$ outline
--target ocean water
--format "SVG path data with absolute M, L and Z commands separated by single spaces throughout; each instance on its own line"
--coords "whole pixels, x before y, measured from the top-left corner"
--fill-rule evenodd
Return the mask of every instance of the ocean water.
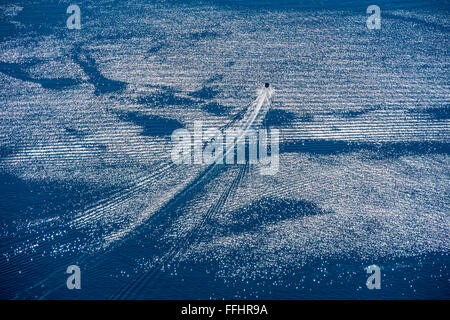
M 450 253 L 449 26 L 449 1 L 220 1 L 79 1 L 1 1 L 0 13 L 0 299 L 440 299 L 450 299 Z M 192 129 L 195 121 L 202 121 L 205 128 L 224 128 L 240 122 L 255 110 L 256 93 L 267 81 L 276 90 L 258 125 L 279 131 L 279 171 L 273 175 L 261 175 L 259 164 L 209 165 L 173 164 L 171 133 L 180 128 Z M 76 3 L 81 9 L 81 30 L 68 30 L 66 7 Z M 366 8 L 374 3 L 381 8 L 381 29 L 368 30 Z M 366 267 L 375 264 L 381 268 L 381 289 L 368 290 Z M 66 268 L 76 264 L 81 270 L 81 290 L 68 290 Z

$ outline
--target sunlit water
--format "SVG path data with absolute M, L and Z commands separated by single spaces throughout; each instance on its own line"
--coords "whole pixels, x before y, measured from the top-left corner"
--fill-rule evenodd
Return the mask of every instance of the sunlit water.
M 0 219 L 0 297 L 6 299 L 103 299 L 256 298 L 279 299 L 338 298 L 362 299 L 381 298 L 449 298 L 449 78 L 449 6 L 443 1 L 378 1 L 382 19 L 380 31 L 366 28 L 366 1 L 224 1 L 220 2 L 78 1 L 81 11 L 81 30 L 66 29 L 67 5 L 56 1 L 19 1 L 0 6 Z M 251 114 L 256 91 L 269 81 L 276 91 L 262 125 L 280 130 L 280 171 L 272 176 L 261 175 L 259 165 L 174 165 L 170 156 L 172 131 L 181 128 L 192 129 L 195 120 L 202 120 L 206 127 L 224 128 Z M 67 290 L 65 269 L 73 263 L 81 267 L 82 290 Z M 381 290 L 367 290 L 365 267 L 376 263 L 381 269 Z

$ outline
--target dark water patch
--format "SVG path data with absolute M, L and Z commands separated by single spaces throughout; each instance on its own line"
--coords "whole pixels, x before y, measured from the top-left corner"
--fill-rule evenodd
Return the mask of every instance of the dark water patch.
M 265 117 L 265 125 L 269 127 L 274 126 L 282 126 L 291 124 L 294 120 L 296 118 L 294 113 L 288 111 L 277 109 L 272 109 L 267 112 L 267 113 Z
M 69 16 L 66 12 L 67 8 L 70 5 L 56 0 L 44 1 L 36 3 L 23 2 L 23 8 L 17 15 L 15 19 L 25 27 L 18 30 L 24 32 L 35 32 L 41 35 L 53 34 L 58 30 L 64 31 L 67 30 L 66 21 Z
M 213 102 L 211 103 L 209 103 L 202 106 L 202 109 L 210 113 L 218 115 L 222 115 L 228 113 L 228 108 L 220 104 Z
M 199 90 L 189 93 L 190 96 L 201 99 L 208 100 L 215 98 L 219 93 L 219 91 L 214 88 L 205 86 Z
M 168 90 L 162 92 L 158 92 L 147 96 L 137 98 L 137 103 L 152 106 L 159 106 L 164 107 L 172 105 L 173 106 L 177 105 L 178 106 L 191 106 L 197 104 L 196 101 L 189 98 L 181 97 L 176 95 L 173 90 L 168 89 Z
M 153 281 L 150 286 L 145 286 L 138 292 L 131 292 L 129 298 L 140 299 L 261 299 L 376 299 L 450 299 L 448 280 L 450 259 L 448 253 L 439 252 L 408 256 L 362 257 L 356 251 L 353 256 L 333 256 L 318 253 L 315 257 L 303 258 L 300 251 L 296 256 L 296 247 L 275 249 L 279 255 L 274 256 L 274 249 L 264 246 L 256 250 L 253 246 L 237 241 L 234 247 L 227 246 L 225 251 L 220 247 L 209 255 L 199 255 L 170 264 L 158 276 L 157 281 Z M 153 251 L 137 242 L 132 251 L 123 252 L 124 256 L 118 255 L 104 257 L 101 264 L 94 267 L 88 264 L 82 264 L 89 272 L 84 272 L 84 282 L 95 284 L 82 290 L 76 290 L 78 299 L 107 299 L 125 283 L 129 283 L 136 272 L 128 271 L 134 264 L 124 264 L 123 257 L 132 258 L 135 251 L 142 255 L 142 261 L 148 261 L 148 253 Z M 365 268 L 374 264 L 381 268 L 381 290 L 370 290 L 365 286 L 369 275 Z M 48 286 L 57 289 L 47 299 L 73 299 L 73 293 L 60 285 L 62 279 L 58 278 Z M 151 273 L 153 269 L 140 269 L 139 275 L 144 272 Z M 286 255 L 291 256 L 293 261 L 286 261 Z M 122 275 L 116 270 L 128 270 Z M 261 243 L 267 245 L 266 241 L 262 238 Z
M 73 56 L 73 60 L 78 64 L 89 78 L 89 82 L 94 85 L 96 95 L 119 92 L 126 88 L 127 84 L 126 82 L 118 81 L 109 79 L 105 77 L 101 74 L 99 70 L 96 62 L 86 51 L 79 48 L 75 48 Z
M 438 120 L 446 120 L 450 119 L 450 104 L 447 104 L 440 107 L 433 107 L 422 109 L 418 109 L 410 110 L 411 113 L 414 113 L 425 114 L 432 117 L 433 119 Z
M 196 288 L 191 290 L 171 290 L 168 299 L 305 299 L 421 299 L 450 299 L 448 282 L 449 274 L 448 264 L 450 260 L 448 253 L 440 252 L 408 256 L 390 256 L 378 258 L 369 257 L 365 258 L 354 252 L 353 256 L 329 257 L 325 255 L 310 258 L 306 261 L 288 249 L 279 249 L 280 259 L 286 254 L 291 255 L 293 259 L 298 259 L 298 263 L 274 264 L 272 250 L 267 248 L 267 255 L 263 251 L 251 253 L 252 247 L 243 247 L 250 251 L 242 252 L 242 246 L 235 246 L 232 252 L 225 255 L 212 256 L 199 259 L 185 261 L 177 266 L 177 275 L 167 274 L 140 298 L 158 298 L 157 294 L 168 287 L 175 287 L 181 280 L 186 288 Z M 370 275 L 366 271 L 366 267 L 376 264 L 381 270 L 381 290 L 369 290 L 365 284 Z M 222 279 L 214 278 L 216 272 L 228 272 Z
M 289 152 L 302 153 L 306 153 L 322 155 L 341 154 L 364 151 L 369 151 L 376 154 L 375 158 L 394 158 L 407 155 L 443 154 L 448 155 L 450 154 L 450 143 L 430 141 L 402 142 L 386 142 L 378 143 L 356 142 L 350 142 L 338 140 L 296 140 L 283 143 L 280 146 L 280 153 Z
M 119 244 L 104 252 L 99 253 L 80 264 L 81 269 L 86 271 L 86 283 L 93 281 L 101 282 L 101 286 L 86 286 L 86 290 L 79 290 L 79 298 L 86 297 L 110 298 L 115 297 L 120 293 L 120 297 L 125 293 L 124 297 L 131 298 L 142 293 L 142 287 L 147 288 L 146 283 L 159 283 L 159 276 L 156 281 L 151 281 L 155 276 L 155 271 L 159 271 L 161 266 L 167 268 L 166 262 L 172 264 L 173 260 L 161 258 L 176 252 L 189 244 L 189 233 L 180 238 L 174 239 L 167 238 L 167 234 L 170 230 L 172 225 L 184 212 L 186 205 L 198 195 L 206 191 L 206 187 L 222 170 L 224 166 L 210 166 L 175 197 L 149 218 L 147 222 L 125 237 Z M 156 261 L 157 265 L 147 272 L 138 274 L 129 268 L 136 268 L 136 261 Z M 47 280 L 45 285 L 50 288 L 57 288 L 60 281 L 60 277 L 54 277 Z M 56 289 L 48 298 L 55 296 L 62 298 L 68 297 L 67 290 Z M 117 281 L 120 275 L 116 270 L 126 270 L 129 275 L 125 282 Z M 160 298 L 166 296 L 166 292 L 171 290 L 166 290 L 157 294 Z M 38 294 L 47 291 L 38 287 L 36 290 Z M 123 291 L 123 287 L 125 283 L 128 290 Z M 41 276 L 35 282 L 45 277 Z M 101 277 L 102 281 L 97 280 Z
M 19 31 L 19 29 L 12 23 L 8 21 L 6 21 L 0 20 L 0 39 L 3 40 L 4 40 L 11 37 L 15 37 Z
M 20 80 L 25 81 L 36 83 L 36 80 L 30 76 L 28 72 L 24 70 L 24 69 L 37 63 L 36 61 L 32 61 L 34 62 L 18 63 L 12 63 L 0 62 L 0 72 L 4 73 L 4 74 L 9 76 Z
M 62 89 L 66 87 L 73 86 L 79 83 L 81 83 L 80 82 L 74 79 L 66 78 L 54 78 L 52 79 L 48 78 L 46 79 L 37 79 L 38 83 L 40 83 L 43 88 L 50 89 L 58 90 Z
M 1 145 L 0 148 L 0 159 L 5 158 L 6 158 L 11 155 L 18 151 L 16 149 L 18 148 L 9 145 Z
M 4 74 L 22 81 L 30 82 L 40 84 L 43 88 L 57 90 L 61 90 L 67 87 L 76 85 L 80 83 L 77 79 L 65 78 L 35 78 L 31 76 L 28 72 L 23 70 L 33 64 L 37 63 L 35 60 L 34 62 L 21 64 L 17 63 L 10 63 L 0 62 L 0 72 L 4 73 Z
M 112 195 L 117 189 L 109 187 L 85 183 L 55 181 L 50 179 L 26 180 L 8 173 L 0 172 L 0 219 L 2 227 L 0 238 L 0 245 L 2 253 L 0 261 L 0 297 L 10 299 L 44 279 L 50 276 L 54 271 L 61 269 L 62 274 L 67 266 L 80 260 L 76 258 L 82 254 L 78 249 L 80 243 L 88 243 L 96 231 L 83 235 L 79 230 L 70 228 L 68 223 L 76 215 L 99 201 Z M 53 254 L 63 247 L 69 249 L 62 256 L 58 254 L 58 259 L 54 259 Z M 37 289 L 40 295 L 49 290 L 40 285 Z M 28 298 L 35 299 L 39 297 L 33 295 Z M 32 248 L 28 247 L 33 243 L 37 244 Z
M 162 117 L 154 115 L 146 115 L 136 112 L 116 112 L 121 120 L 133 123 L 143 128 L 142 135 L 147 136 L 162 136 L 171 135 L 175 129 L 183 128 L 182 124 L 176 120 Z
M 263 198 L 243 208 L 227 214 L 229 223 L 220 225 L 216 224 L 212 228 L 213 235 L 221 234 L 225 235 L 242 233 L 252 231 L 275 224 L 279 222 L 291 219 L 314 215 L 327 214 L 328 212 L 323 210 L 313 203 L 305 200 L 281 199 L 269 197 L 263 197 Z

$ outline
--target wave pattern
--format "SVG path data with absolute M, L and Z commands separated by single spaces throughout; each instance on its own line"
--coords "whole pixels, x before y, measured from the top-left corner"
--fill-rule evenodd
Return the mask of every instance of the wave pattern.
M 66 6 L 58 1 L 21 1 L 0 6 L 0 126 L 0 297 L 5 299 L 152 298 L 374 298 L 365 288 L 364 267 L 375 262 L 383 268 L 386 285 L 376 298 L 448 298 L 450 232 L 449 209 L 449 46 L 448 6 L 438 1 L 381 1 L 382 29 L 375 31 L 366 29 L 366 1 L 265 1 L 265 9 L 253 1 L 207 2 L 81 1 L 82 30 L 66 30 Z M 260 176 L 258 164 L 232 165 L 174 165 L 171 160 L 171 132 L 178 128 L 192 129 L 195 120 L 202 120 L 205 127 L 250 129 L 260 125 L 280 130 L 280 172 L 273 176 Z M 78 264 L 82 271 L 83 290 L 66 290 L 64 272 L 70 264 Z M 268 81 L 277 89 L 269 109 L 260 98 L 253 102 L 255 90 Z

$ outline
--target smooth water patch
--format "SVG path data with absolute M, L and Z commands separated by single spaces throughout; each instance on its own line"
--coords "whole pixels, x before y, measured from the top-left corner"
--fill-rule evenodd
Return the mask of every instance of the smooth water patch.
M 291 124 L 296 118 L 295 114 L 292 112 L 287 111 L 279 109 L 272 109 L 267 112 L 265 119 L 265 124 L 267 127 L 278 126 L 285 126 Z
M 62 90 L 67 87 L 76 85 L 80 83 L 80 81 L 76 79 L 68 78 L 36 78 L 30 75 L 28 71 L 24 70 L 28 67 L 39 62 L 37 61 L 33 61 L 26 63 L 10 63 L 0 62 L 0 72 L 1 72 L 9 76 L 23 81 L 40 84 L 43 88 L 48 89 Z
M 109 79 L 102 75 L 98 68 L 96 61 L 88 54 L 88 52 L 80 48 L 76 48 L 73 55 L 73 59 L 82 69 L 89 78 L 89 82 L 94 85 L 95 89 L 94 93 L 97 95 L 117 92 L 121 91 L 127 87 L 127 83 L 121 81 L 113 80 Z
M 352 142 L 341 140 L 293 140 L 285 142 L 280 145 L 280 153 L 288 152 L 305 153 L 327 155 L 367 151 L 373 152 L 375 158 L 394 158 L 406 155 L 414 155 L 441 154 L 450 155 L 450 143 L 433 141 L 392 142 L 369 143 L 367 142 Z
M 179 122 L 177 120 L 165 118 L 159 116 L 153 115 L 146 115 L 136 112 L 116 112 L 121 120 L 131 122 L 143 128 L 142 135 L 147 136 L 162 136 L 171 135 L 173 132 L 175 130 L 183 127 L 183 125 Z

